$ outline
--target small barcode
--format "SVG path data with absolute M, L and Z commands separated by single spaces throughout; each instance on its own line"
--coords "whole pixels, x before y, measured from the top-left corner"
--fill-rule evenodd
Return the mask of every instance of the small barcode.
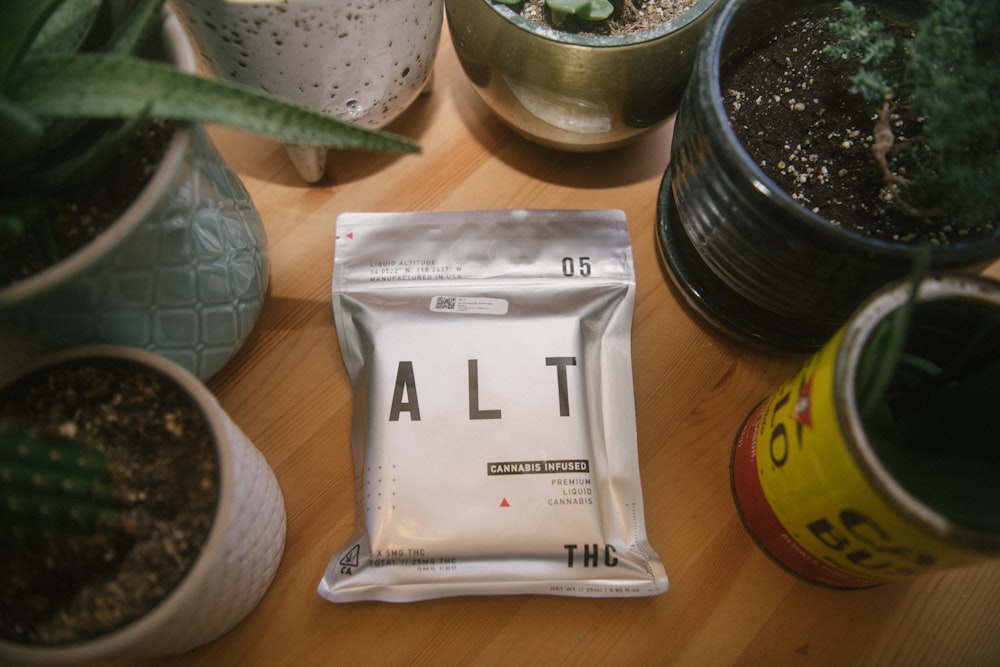
M 456 310 L 456 297 L 440 297 L 440 296 L 436 298 L 435 308 L 443 310 Z

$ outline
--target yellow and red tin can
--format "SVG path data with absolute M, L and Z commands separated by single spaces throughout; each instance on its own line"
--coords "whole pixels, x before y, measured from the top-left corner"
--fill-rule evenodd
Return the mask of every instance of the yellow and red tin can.
M 734 443 L 731 464 L 732 491 L 743 522 L 761 548 L 786 569 L 811 582 L 836 588 L 865 588 L 922 573 L 961 566 L 1000 557 L 1000 530 L 960 524 L 912 494 L 882 462 L 863 431 L 856 400 L 856 371 L 860 355 L 875 326 L 907 300 L 909 285 L 900 283 L 878 293 L 862 306 L 846 325 L 794 375 L 747 417 Z M 939 299 L 963 299 L 1000 309 L 1000 285 L 979 278 L 951 276 L 925 280 L 921 285 L 917 303 Z

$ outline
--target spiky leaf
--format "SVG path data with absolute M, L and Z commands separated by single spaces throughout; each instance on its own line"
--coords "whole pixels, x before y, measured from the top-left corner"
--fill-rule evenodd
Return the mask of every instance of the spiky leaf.
M 125 55 L 135 55 L 160 23 L 162 15 L 164 0 L 139 0 L 118 26 L 103 52 Z
M 72 53 L 78 51 L 89 33 L 100 11 L 102 0 L 66 0 L 60 4 L 48 18 L 31 45 L 29 52 L 34 54 L 57 53 Z
M 209 80 L 182 72 L 169 65 L 132 58 L 91 54 L 31 58 L 23 63 L 9 89 L 10 98 L 22 109 L 42 117 L 71 118 L 83 116 L 98 118 L 125 118 L 138 115 L 147 110 L 151 117 L 194 122 L 220 123 L 287 143 L 333 147 L 416 153 L 420 148 L 412 141 L 386 133 L 367 130 L 238 85 Z
M 5 162 L 15 164 L 36 152 L 42 143 L 44 127 L 36 118 L 0 95 L 0 145 L 4 146 L 3 152 L 4 157 L 0 159 L 0 164 Z
M 4 87 L 8 78 L 18 62 L 34 41 L 50 15 L 63 0 L 4 0 L 0 5 L 0 78 L 0 90 Z

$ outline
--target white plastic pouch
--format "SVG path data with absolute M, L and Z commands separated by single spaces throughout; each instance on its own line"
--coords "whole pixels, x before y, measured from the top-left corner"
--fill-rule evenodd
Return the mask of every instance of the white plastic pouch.
M 373 600 L 400 602 L 447 596 L 487 594 L 554 594 L 589 597 L 627 597 L 659 594 L 669 587 L 662 563 L 647 541 L 639 476 L 630 346 L 635 280 L 625 216 L 621 211 L 511 210 L 426 213 L 344 213 L 338 218 L 332 294 L 338 341 L 354 390 L 352 438 L 356 496 L 356 532 L 332 558 L 319 585 L 319 594 L 334 602 Z

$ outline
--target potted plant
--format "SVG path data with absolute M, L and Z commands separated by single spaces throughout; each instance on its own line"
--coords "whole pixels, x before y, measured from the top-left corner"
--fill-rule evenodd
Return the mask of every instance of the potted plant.
M 547 4 L 530 0 L 508 4 L 495 0 L 446 0 L 446 13 L 452 41 L 464 71 L 482 100 L 506 123 L 526 138 L 544 145 L 572 151 L 598 151 L 624 145 L 667 119 L 675 110 L 691 70 L 697 42 L 716 6 L 715 0 L 667 1 L 648 3 L 619 0 L 613 3 L 577 2 L 578 10 L 564 1 Z M 647 5 L 659 9 L 643 15 L 639 12 Z M 642 24 L 656 16 L 656 24 Z M 561 25 L 551 25 L 553 16 Z
M 230 0 L 169 0 L 198 49 L 202 68 L 221 78 L 245 84 L 367 128 L 383 128 L 401 114 L 428 88 L 440 39 L 443 15 L 443 0 L 401 0 L 379 4 L 353 4 L 314 0 L 277 1 L 248 3 Z M 327 151 L 325 147 L 286 145 L 289 155 L 304 180 L 318 182 L 326 173 Z
M 897 280 L 870 296 L 832 338 L 750 415 L 733 443 L 731 488 L 742 519 L 760 546 L 783 567 L 814 583 L 840 588 L 864 588 L 919 574 L 1000 558 L 1000 491 L 996 483 L 996 433 L 1000 425 L 995 404 L 1000 382 L 1000 283 L 976 275 L 934 274 L 921 278 L 919 268 L 915 278 Z
M 3 153 L 0 160 L 0 331 L 8 356 L 16 345 L 28 350 L 93 342 L 134 345 L 161 352 L 206 379 L 234 355 L 250 333 L 264 301 L 269 271 L 264 228 L 242 183 L 217 155 L 199 122 L 220 122 L 286 142 L 395 151 L 418 150 L 410 140 L 355 126 L 255 91 L 194 76 L 194 55 L 176 19 L 162 13 L 162 0 L 134 2 L 113 31 L 108 27 L 111 4 L 74 0 L 13 0 L 0 4 L 0 106 Z M 164 57 L 173 57 L 176 66 L 141 57 L 146 36 L 163 32 Z
M 812 350 L 822 344 L 872 291 L 910 271 L 917 245 L 932 245 L 931 268 L 977 270 L 1000 255 L 1000 230 L 995 199 L 969 214 L 944 204 L 968 198 L 969 188 L 991 194 L 996 189 L 999 113 L 996 102 L 976 103 L 999 83 L 1000 67 L 992 41 L 998 22 L 995 4 L 966 0 L 935 0 L 928 6 L 884 0 L 869 3 L 870 15 L 859 23 L 831 1 L 789 5 L 749 0 L 725 3 L 706 32 L 676 121 L 671 160 L 660 191 L 658 236 L 667 271 L 687 302 L 714 325 L 744 341 L 793 350 Z M 883 40 L 893 69 L 880 70 L 896 88 L 866 99 L 858 85 L 880 69 L 850 41 L 852 32 L 869 46 Z M 968 58 L 959 63 L 942 62 L 939 48 L 954 31 L 937 29 L 949 23 L 967 34 L 963 49 L 944 49 Z M 785 77 L 772 90 L 751 89 L 751 72 Z M 863 222 L 878 220 L 878 225 L 853 225 L 833 203 L 852 201 Z M 916 233 L 879 230 L 890 220 L 909 221 Z M 933 88 L 947 82 L 941 68 L 951 69 L 957 88 L 947 94 Z M 935 134 L 951 147 L 942 160 L 932 156 Z M 810 135 L 817 122 L 860 117 Z M 785 40 L 809 37 L 813 45 L 784 51 Z M 964 178 L 966 189 L 932 190 L 931 186 L 954 182 Z M 837 160 L 856 156 L 857 161 L 845 166 L 825 165 L 826 154 Z M 786 122 L 802 124 L 808 129 L 782 135 Z M 761 111 L 763 127 L 742 117 Z M 765 143 L 782 152 L 775 156 L 761 156 Z M 880 14 L 886 34 L 870 30 Z
M 240 622 L 257 604 L 270 585 L 283 552 L 286 518 L 280 488 L 266 460 L 219 406 L 212 394 L 190 373 L 160 355 L 130 347 L 93 346 L 63 350 L 37 361 L 0 383 L 0 470 L 3 476 L 0 606 L 0 660 L 58 663 L 129 657 L 149 657 L 188 650 L 218 637 Z

